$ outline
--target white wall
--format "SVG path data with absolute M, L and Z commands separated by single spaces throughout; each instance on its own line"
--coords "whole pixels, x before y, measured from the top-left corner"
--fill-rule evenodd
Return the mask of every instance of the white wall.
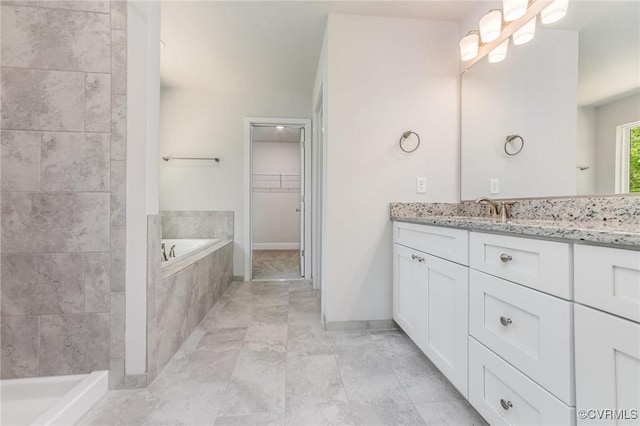
M 127 85 L 128 89 L 127 106 L 126 229 L 126 281 L 125 372 L 129 375 L 146 373 L 146 345 L 147 257 L 147 214 L 158 214 L 159 201 L 158 196 L 158 143 L 160 75 L 160 4 L 156 2 L 137 2 L 127 2 Z
M 462 117 L 461 138 L 462 142 L 461 177 L 463 184 L 461 198 L 466 200 L 484 196 L 492 196 L 496 198 L 576 195 L 576 146 L 577 114 L 576 101 L 578 65 L 578 34 L 571 31 L 537 29 L 536 38 L 524 45 L 511 47 L 506 59 L 493 65 L 484 58 L 462 76 Z M 516 156 L 510 157 L 503 151 L 506 135 L 519 134 L 525 139 L 525 148 Z M 490 195 L 489 180 L 499 178 L 500 194 Z M 531 67 L 531 64 L 547 64 L 543 67 Z
M 327 321 L 390 319 L 392 315 L 392 228 L 389 216 L 389 201 L 458 201 L 458 24 L 419 20 L 341 15 L 330 15 L 328 21 L 326 75 L 324 82 L 327 93 L 325 100 L 326 130 L 326 171 L 327 175 L 323 286 L 323 310 Z M 399 150 L 398 141 L 402 133 L 410 129 L 420 134 L 423 142 L 414 154 L 406 154 Z M 417 176 L 427 177 L 427 194 L 415 194 L 415 180 Z M 319 76 L 326 71 L 320 68 Z
M 311 118 L 311 95 L 291 93 L 248 93 L 162 88 L 160 116 L 160 154 L 179 156 L 217 156 L 222 160 L 217 164 L 192 161 L 178 161 L 162 162 L 160 169 L 160 206 L 162 210 L 221 210 L 234 211 L 235 242 L 234 247 L 234 276 L 240 276 L 244 274 L 243 235 L 244 224 L 243 201 L 244 134 L 244 117 L 274 117 Z
M 615 173 L 616 131 L 617 126 L 631 123 L 636 121 L 640 121 L 640 94 L 635 94 L 601 106 L 596 109 L 596 171 L 597 193 L 615 193 Z
M 577 179 L 577 195 L 588 195 L 596 193 L 596 109 L 592 107 L 578 107 L 577 114 L 577 141 L 576 166 L 588 167 L 590 167 L 586 170 L 580 170 L 576 167 Z
M 253 191 L 252 196 L 253 224 L 253 249 L 299 249 L 300 237 L 300 215 L 295 209 L 299 207 L 300 193 L 298 189 L 292 192 L 267 192 Z M 253 174 L 276 174 L 299 175 L 301 168 L 300 147 L 298 143 L 269 142 L 253 142 L 252 147 Z M 285 187 L 299 186 L 299 179 L 297 183 L 289 181 L 282 182 Z M 277 182 L 264 182 L 270 186 L 280 184 Z

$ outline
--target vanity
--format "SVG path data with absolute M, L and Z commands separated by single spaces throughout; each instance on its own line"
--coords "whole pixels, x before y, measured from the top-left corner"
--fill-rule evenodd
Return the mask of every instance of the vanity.
M 550 26 L 536 25 L 535 37 L 525 45 L 512 45 L 502 63 L 477 60 L 461 74 L 460 203 L 391 203 L 390 217 L 393 222 L 393 319 L 482 416 L 492 425 L 640 425 L 640 195 L 640 174 L 628 170 L 640 161 L 632 147 L 640 127 L 640 96 L 638 52 L 640 48 L 640 5 L 636 2 L 570 2 L 566 20 Z M 611 68 L 610 49 L 613 44 L 629 63 Z M 499 217 L 490 196 L 510 208 Z M 627 37 L 627 43 L 602 42 Z
M 393 319 L 491 425 L 516 425 L 523 424 L 556 425 L 593 424 L 593 410 L 619 410 L 618 415 L 627 416 L 629 424 L 638 424 L 633 411 L 640 407 L 640 226 L 588 222 L 514 219 L 508 222 L 477 216 L 460 216 L 461 205 L 449 205 L 450 212 L 442 212 L 443 205 L 393 203 L 391 209 L 393 224 Z M 620 424 L 612 417 L 608 420 L 598 420 L 597 424 Z M 640 209 L 640 198 L 633 202 Z

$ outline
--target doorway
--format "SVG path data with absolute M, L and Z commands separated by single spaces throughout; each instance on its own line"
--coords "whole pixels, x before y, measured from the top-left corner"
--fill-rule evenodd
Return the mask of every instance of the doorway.
M 290 119 L 266 119 L 252 118 L 247 120 L 247 150 L 246 179 L 247 183 L 245 201 L 248 207 L 247 218 L 248 231 L 245 236 L 245 280 L 287 281 L 305 278 L 308 270 L 306 256 L 309 252 L 306 231 L 308 222 L 305 201 L 308 180 L 305 173 L 307 158 L 305 144 L 310 127 L 310 120 Z

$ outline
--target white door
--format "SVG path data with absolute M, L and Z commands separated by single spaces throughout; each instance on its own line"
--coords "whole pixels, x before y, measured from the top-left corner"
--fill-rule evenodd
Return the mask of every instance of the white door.
M 640 393 L 640 324 L 580 305 L 575 304 L 575 359 L 576 381 L 576 407 L 578 415 L 578 424 L 591 425 L 639 425 Z M 603 410 L 617 410 L 619 411 L 602 414 Z M 583 416 L 581 410 L 587 410 Z M 593 412 L 598 409 L 602 413 Z
M 305 128 L 300 128 L 300 199 L 298 212 L 300 217 L 300 249 L 299 253 L 300 267 L 300 276 L 305 277 L 305 198 Z

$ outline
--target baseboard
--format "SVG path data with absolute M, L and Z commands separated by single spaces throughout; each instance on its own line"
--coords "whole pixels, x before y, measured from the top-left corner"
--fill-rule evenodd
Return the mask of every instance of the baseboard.
M 232 279 L 233 282 L 244 282 L 244 275 L 236 275 L 238 276 L 233 276 Z
M 326 331 L 346 331 L 369 330 L 390 330 L 399 328 L 393 319 L 387 320 L 378 320 L 346 321 L 334 321 L 326 323 Z
M 300 243 L 254 243 L 252 246 L 253 250 L 300 250 Z

